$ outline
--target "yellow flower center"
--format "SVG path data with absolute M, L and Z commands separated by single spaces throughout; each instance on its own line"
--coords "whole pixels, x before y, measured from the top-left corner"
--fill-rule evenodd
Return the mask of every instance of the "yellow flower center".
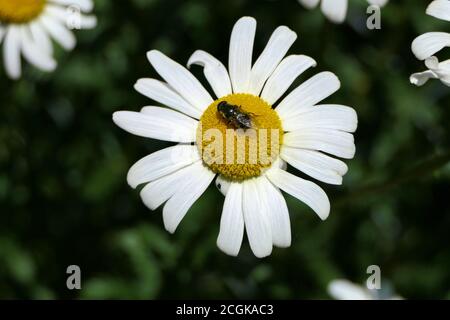
M 197 131 L 197 144 L 204 163 L 217 173 L 230 180 L 240 181 L 260 176 L 278 157 L 283 135 L 283 131 L 280 119 L 277 114 L 268 103 L 256 96 L 249 94 L 232 94 L 214 101 L 205 111 L 200 119 Z M 222 104 L 221 113 L 218 108 L 220 102 L 226 102 L 226 105 Z
M 0 23 L 8 23 L 19 24 L 26 23 L 34 19 L 41 14 L 45 6 L 46 0 L 0 0 Z

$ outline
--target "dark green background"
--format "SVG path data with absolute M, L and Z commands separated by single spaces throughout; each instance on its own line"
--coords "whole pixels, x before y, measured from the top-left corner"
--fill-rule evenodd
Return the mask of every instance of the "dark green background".
M 59 68 L 51 75 L 26 66 L 22 80 L 14 82 L 7 79 L 1 66 L 0 73 L 0 298 L 250 298 L 328 298 L 326 287 L 330 280 L 343 277 L 362 284 L 367 277 L 366 268 L 372 264 L 380 265 L 383 277 L 405 298 L 450 298 L 450 183 L 449 142 L 450 90 L 438 81 L 433 81 L 419 89 L 408 83 L 409 74 L 425 68 L 410 52 L 410 44 L 417 35 L 427 31 L 449 31 L 450 24 L 425 15 L 427 1 L 395 0 L 382 10 L 382 30 L 370 31 L 365 28 L 365 0 L 350 0 L 350 10 L 346 23 L 339 25 L 328 23 L 319 10 L 307 11 L 296 0 L 226 1 L 192 0 L 187 1 L 151 0 L 115 1 L 97 0 L 95 11 L 100 23 L 95 30 L 78 32 L 79 46 L 71 53 L 58 51 Z M 144 56 L 149 49 L 159 49 L 184 65 L 195 49 L 205 49 L 226 63 L 231 29 L 236 20 L 244 15 L 251 15 L 258 20 L 255 54 L 261 52 L 272 31 L 282 23 L 296 31 L 300 36 L 289 53 L 306 54 L 317 59 L 318 67 L 302 76 L 299 83 L 319 71 L 331 70 L 341 78 L 342 89 L 326 101 L 349 105 L 358 110 L 359 128 L 355 135 L 357 152 L 342 186 L 323 185 L 333 205 L 330 216 L 324 223 L 305 205 L 287 196 L 291 216 L 293 243 L 289 249 L 275 249 L 269 258 L 259 260 L 252 255 L 246 240 L 237 259 L 226 256 L 215 245 L 224 198 L 214 187 L 210 188 L 188 213 L 174 236 L 164 230 L 160 210 L 152 212 L 141 203 L 138 193 L 126 184 L 126 172 L 139 158 L 171 144 L 132 136 L 112 124 L 111 115 L 116 110 L 136 110 L 153 103 L 133 90 L 133 83 L 140 77 L 158 77 Z M 72 264 L 80 265 L 82 272 L 82 291 L 69 291 L 66 287 L 66 267 Z M 450 56 L 450 51 L 442 51 L 441 60 Z M 204 81 L 200 67 L 193 71 Z

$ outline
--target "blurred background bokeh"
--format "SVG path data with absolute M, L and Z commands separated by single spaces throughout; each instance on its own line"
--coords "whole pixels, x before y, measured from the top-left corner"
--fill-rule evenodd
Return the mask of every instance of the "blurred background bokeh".
M 450 24 L 425 15 L 426 1 L 394 0 L 382 10 L 382 29 L 370 31 L 365 28 L 367 1 L 350 0 L 348 19 L 343 25 L 330 24 L 318 10 L 308 11 L 295 0 L 187 0 L 97 0 L 95 10 L 99 23 L 97 29 L 77 32 L 79 43 L 73 53 L 58 52 L 59 68 L 51 75 L 26 66 L 21 81 L 9 81 L 1 65 L 0 74 L 0 298 L 52 299 L 57 298 L 265 298 L 290 299 L 329 298 L 325 287 L 334 278 L 346 278 L 357 283 L 365 282 L 367 265 L 380 265 L 382 280 L 404 298 L 450 298 L 450 89 L 434 80 L 419 89 L 408 82 L 409 74 L 426 69 L 410 52 L 410 44 L 416 36 L 427 31 L 449 31 Z M 246 240 L 237 259 L 225 255 L 215 245 L 224 197 L 212 186 L 190 210 L 173 236 L 164 230 L 160 209 L 153 213 L 142 204 L 137 191 L 126 184 L 127 169 L 139 158 L 171 144 L 133 136 L 116 127 L 110 118 L 114 110 L 136 110 L 153 103 L 133 90 L 133 84 L 140 77 L 158 77 L 147 61 L 146 51 L 157 48 L 184 65 L 195 49 L 205 49 L 226 63 L 231 29 L 236 20 L 243 15 L 252 15 L 258 22 L 254 54 L 261 52 L 273 30 L 283 24 L 296 31 L 300 37 L 289 52 L 314 56 L 319 66 L 303 74 L 297 84 L 319 71 L 330 70 L 339 76 L 343 88 L 326 101 L 353 106 L 358 111 L 359 127 L 355 135 L 357 150 L 355 159 L 347 162 L 350 168 L 342 186 L 321 185 L 328 192 L 332 205 L 330 217 L 324 223 L 305 205 L 287 195 L 294 238 L 289 249 L 275 249 L 270 257 L 262 260 L 253 257 Z M 66 286 L 66 267 L 79 264 L 82 272 L 82 289 L 70 291 Z M 201 69 L 194 66 L 194 73 L 204 82 Z M 450 56 L 450 51 L 444 51 L 441 60 Z

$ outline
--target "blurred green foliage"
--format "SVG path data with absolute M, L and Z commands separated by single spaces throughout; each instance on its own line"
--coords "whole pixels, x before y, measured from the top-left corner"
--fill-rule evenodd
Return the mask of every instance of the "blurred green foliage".
M 0 297 L 44 299 L 61 298 L 287 298 L 327 298 L 326 287 L 331 279 L 342 277 L 361 283 L 366 280 L 366 267 L 374 263 L 381 267 L 383 280 L 388 280 L 398 293 L 407 298 L 450 298 L 450 205 L 450 159 L 449 148 L 450 90 L 436 80 L 418 89 L 408 83 L 409 74 L 425 68 L 410 52 L 410 44 L 417 35 L 427 31 L 449 31 L 450 24 L 424 15 L 427 1 L 392 0 L 382 11 L 382 29 L 371 31 L 365 28 L 366 0 L 351 1 L 346 24 L 334 25 L 325 20 L 319 10 L 307 11 L 295 0 L 235 0 L 219 1 L 197 0 L 149 0 L 117 1 L 97 0 L 95 10 L 100 22 L 95 30 L 78 32 L 79 46 L 71 53 L 58 51 L 59 68 L 51 75 L 26 66 L 21 81 L 11 82 L 0 68 Z M 149 49 L 159 49 L 184 65 L 194 49 L 205 49 L 226 63 L 231 29 L 235 21 L 244 14 L 254 16 L 258 21 L 255 54 L 262 50 L 271 33 L 278 25 L 286 24 L 300 35 L 290 52 L 310 55 L 318 61 L 318 67 L 302 76 L 299 83 L 319 71 L 331 70 L 340 77 L 343 88 L 328 101 L 352 106 L 358 111 L 359 127 L 355 135 L 357 152 L 342 186 L 323 186 L 333 203 L 329 220 L 322 223 L 311 210 L 293 198 L 287 197 L 291 215 L 293 242 L 291 248 L 274 250 L 271 257 L 261 260 L 254 257 L 245 241 L 238 258 L 227 257 L 215 246 L 224 197 L 212 186 L 189 212 L 174 236 L 164 230 L 160 210 L 151 213 L 140 201 L 138 193 L 126 184 L 126 171 L 139 158 L 170 144 L 129 135 L 112 124 L 111 113 L 121 109 L 135 110 L 152 103 L 133 90 L 133 83 L 140 77 L 157 77 L 144 56 Z M 72 264 L 80 265 L 82 272 L 82 291 L 69 291 L 66 287 L 66 267 Z M 195 68 L 194 73 L 204 80 L 200 69 Z

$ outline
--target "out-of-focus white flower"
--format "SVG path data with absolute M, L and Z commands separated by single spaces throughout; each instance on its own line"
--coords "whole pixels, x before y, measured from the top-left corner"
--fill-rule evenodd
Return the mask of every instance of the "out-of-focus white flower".
M 347 280 L 343 279 L 338 279 L 330 282 L 327 291 L 331 297 L 337 300 L 402 300 L 403 298 L 399 296 L 389 293 L 384 295 L 380 294 L 380 290 L 375 290 L 377 289 L 370 290 L 365 287 L 355 284 Z
M 84 14 L 92 11 L 94 5 L 92 0 L 0 0 L 0 44 L 3 44 L 3 57 L 5 69 L 9 77 L 13 79 L 19 79 L 22 73 L 21 60 L 21 55 L 31 64 L 40 69 L 49 72 L 54 70 L 57 64 L 53 56 L 53 40 L 60 44 L 66 51 L 75 48 L 76 40 L 71 29 L 87 29 L 95 27 L 97 22 L 96 17 Z
M 450 33 L 442 32 L 429 32 L 417 37 L 412 44 L 412 51 L 419 60 L 424 60 L 428 70 L 411 75 L 410 79 L 411 83 L 420 87 L 430 79 L 439 79 L 445 85 L 450 86 L 450 59 L 445 61 L 440 62 L 434 55 L 446 47 L 450 47 Z M 447 21 L 450 21 L 450 0 L 436 0 L 431 2 L 426 11 L 428 15 Z
M 348 0 L 298 0 L 302 5 L 309 9 L 312 9 L 318 6 L 319 2 L 321 3 L 321 10 L 326 17 L 330 20 L 335 23 L 342 23 L 345 19 L 347 14 L 348 4 Z M 370 5 L 377 5 L 381 7 L 385 5 L 389 0 L 367 0 Z

